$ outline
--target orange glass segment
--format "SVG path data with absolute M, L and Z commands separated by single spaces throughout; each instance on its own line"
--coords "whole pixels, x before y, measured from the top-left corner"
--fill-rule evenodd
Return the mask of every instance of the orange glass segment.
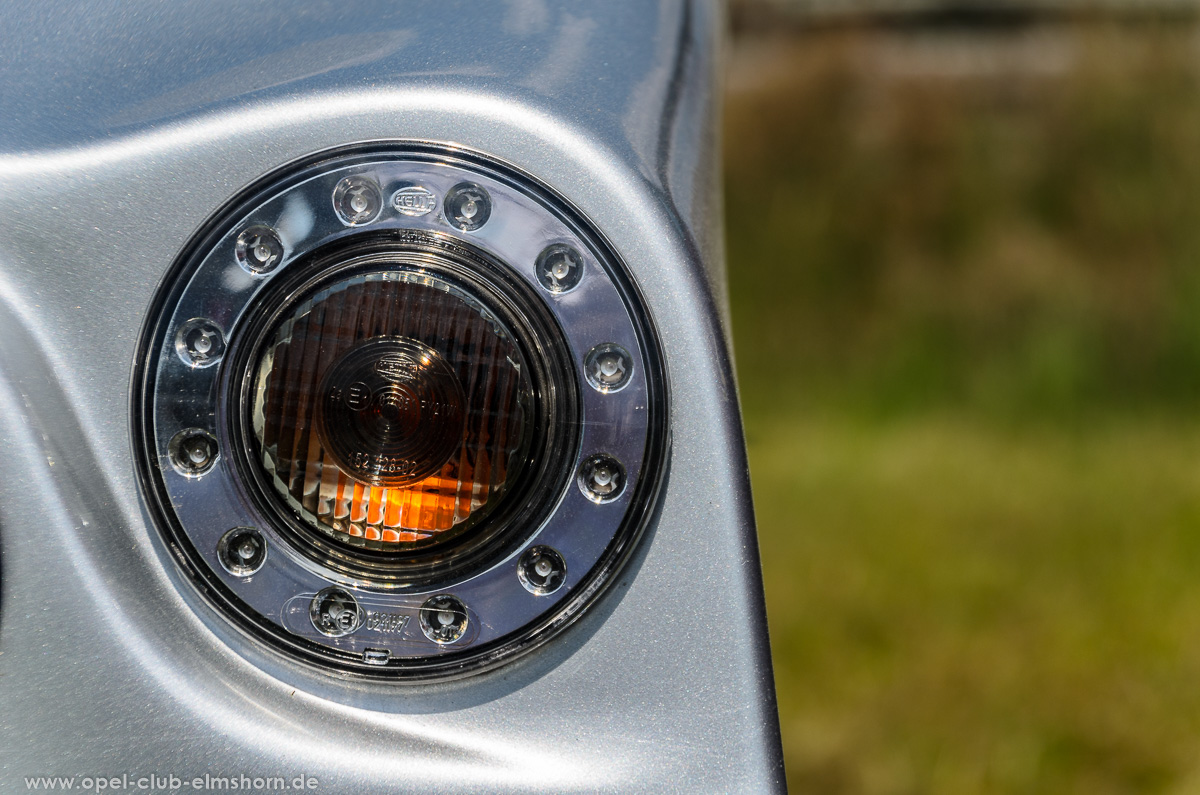
M 519 471 L 530 435 L 526 420 L 533 397 L 528 370 L 511 334 L 484 303 L 456 285 L 419 271 L 383 271 L 351 277 L 316 292 L 277 324 L 258 363 L 250 416 L 268 480 L 302 520 L 323 533 L 354 547 L 390 550 L 424 547 L 472 524 L 498 503 Z

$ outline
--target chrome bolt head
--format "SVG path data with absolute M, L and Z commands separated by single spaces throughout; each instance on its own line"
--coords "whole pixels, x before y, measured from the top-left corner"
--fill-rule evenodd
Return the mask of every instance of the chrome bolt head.
M 238 527 L 227 532 L 219 541 L 217 551 L 219 560 L 224 569 L 235 576 L 244 577 L 250 576 L 262 568 L 267 556 L 267 542 L 256 528 L 246 527 Z
M 556 244 L 548 247 L 539 255 L 535 268 L 537 279 L 544 289 L 554 294 L 560 294 L 570 291 L 580 283 L 583 273 L 583 258 L 577 250 L 564 244 Z
M 469 621 L 465 605 L 455 596 L 444 594 L 431 597 L 419 608 L 419 623 L 423 633 L 430 640 L 439 644 L 448 644 L 457 641 L 465 634 Z
M 621 391 L 630 381 L 634 371 L 632 357 L 626 349 L 614 343 L 604 343 L 591 349 L 584 360 L 584 370 L 588 383 L 596 390 L 606 394 Z
M 585 459 L 579 468 L 578 479 L 579 486 L 587 498 L 597 503 L 606 503 L 615 500 L 623 493 L 626 481 L 626 475 L 623 465 L 615 458 L 607 454 L 596 454 Z
M 213 435 L 197 427 L 179 431 L 168 443 L 168 456 L 173 469 L 187 477 L 199 477 L 211 470 L 219 456 L 217 441 Z
M 274 270 L 281 264 L 284 254 L 284 247 L 277 233 L 268 226 L 256 225 L 247 228 L 240 233 L 235 244 L 235 254 L 240 265 L 249 272 L 255 275 L 264 275 Z
M 492 203 L 489 195 L 485 189 L 476 184 L 464 182 L 457 185 L 447 192 L 443 204 L 446 220 L 452 225 L 463 231 L 474 231 L 482 227 L 490 217 Z
M 529 592 L 539 596 L 553 593 L 564 585 L 566 573 L 566 565 L 561 555 L 550 546 L 534 546 L 523 554 L 518 562 L 517 571 L 520 582 Z
M 363 612 L 353 596 L 342 588 L 330 587 L 319 592 L 310 602 L 310 619 L 314 627 L 323 634 L 330 637 L 343 637 L 356 631 L 363 624 Z
M 348 176 L 339 181 L 333 193 L 333 203 L 335 211 L 342 223 L 348 226 L 363 226 L 371 223 L 378 218 L 383 204 L 381 191 L 376 183 L 367 177 L 357 176 Z

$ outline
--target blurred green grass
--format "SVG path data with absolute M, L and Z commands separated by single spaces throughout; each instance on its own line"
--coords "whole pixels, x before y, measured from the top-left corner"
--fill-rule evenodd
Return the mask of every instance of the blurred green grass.
M 1200 793 L 1200 440 L 1200 136 L 1200 37 L 1190 25 L 1116 26 L 1093 22 L 1026 32 L 837 31 L 739 46 L 754 55 L 752 80 L 736 80 L 727 100 L 725 163 L 733 331 L 755 493 L 789 782 L 795 792 L 846 793 Z

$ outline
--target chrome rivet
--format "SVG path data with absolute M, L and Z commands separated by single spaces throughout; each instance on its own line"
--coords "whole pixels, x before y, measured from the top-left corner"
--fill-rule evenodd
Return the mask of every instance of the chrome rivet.
M 589 499 L 597 503 L 611 502 L 619 497 L 625 488 L 626 475 L 623 465 L 615 458 L 606 454 L 596 454 L 585 459 L 579 468 L 578 481 L 580 488 Z
M 633 374 L 633 360 L 628 351 L 616 343 L 605 343 L 591 348 L 584 361 L 584 370 L 588 383 L 596 390 L 606 394 L 619 391 L 629 384 Z
M 382 208 L 382 196 L 378 185 L 371 179 L 360 176 L 350 176 L 339 181 L 333 193 L 333 205 L 340 220 L 347 226 L 360 226 L 370 224 L 379 216 Z
M 210 320 L 202 318 L 194 318 L 183 324 L 176 333 L 175 342 L 176 353 L 183 362 L 192 368 L 205 368 L 217 363 L 224 354 L 226 346 L 224 337 L 219 327 Z
M 261 569 L 265 562 L 267 554 L 267 545 L 265 539 L 257 529 L 249 527 L 237 527 L 224 534 L 218 543 L 217 551 L 218 559 L 225 570 L 236 576 L 243 577 L 249 576 Z
M 490 197 L 485 189 L 473 183 L 465 182 L 457 185 L 448 192 L 444 200 L 445 215 L 448 222 L 462 231 L 474 231 L 482 227 L 489 219 L 492 205 Z
M 314 596 L 310 604 L 310 619 L 314 627 L 323 634 L 330 637 L 343 637 L 356 631 L 363 624 L 363 613 L 356 600 L 351 594 L 341 588 L 331 587 L 321 591 Z
M 168 444 L 168 456 L 173 467 L 181 474 L 188 477 L 199 477 L 212 469 L 219 455 L 217 440 L 209 433 L 201 429 L 192 428 L 183 430 L 174 435 Z
M 560 294 L 570 291 L 581 282 L 583 271 L 583 259 L 577 250 L 564 244 L 554 244 L 542 251 L 536 262 L 535 270 L 538 281 L 549 293 Z
M 468 625 L 468 618 L 465 606 L 461 600 L 454 596 L 445 594 L 431 597 L 419 608 L 419 623 L 422 631 L 428 639 L 440 644 L 448 644 L 458 640 L 464 635 Z
M 268 226 L 256 225 L 247 228 L 240 233 L 235 244 L 235 254 L 240 265 L 249 272 L 256 275 L 264 275 L 274 270 L 282 261 L 284 254 L 284 247 L 277 233 Z
M 517 568 L 518 577 L 522 585 L 530 592 L 536 595 L 547 595 L 556 591 L 563 585 L 566 574 L 566 565 L 561 555 L 551 547 L 542 545 L 530 548 L 520 558 Z

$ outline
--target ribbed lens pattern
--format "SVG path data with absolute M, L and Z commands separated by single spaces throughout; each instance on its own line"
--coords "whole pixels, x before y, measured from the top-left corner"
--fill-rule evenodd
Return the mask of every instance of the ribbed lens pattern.
M 351 545 L 386 550 L 421 548 L 473 523 L 493 508 L 517 474 L 528 447 L 527 419 L 533 395 L 528 369 L 505 326 L 483 303 L 463 289 L 428 273 L 394 270 L 356 275 L 316 292 L 287 315 L 269 337 L 257 369 L 251 418 L 268 478 L 279 493 L 310 526 Z

